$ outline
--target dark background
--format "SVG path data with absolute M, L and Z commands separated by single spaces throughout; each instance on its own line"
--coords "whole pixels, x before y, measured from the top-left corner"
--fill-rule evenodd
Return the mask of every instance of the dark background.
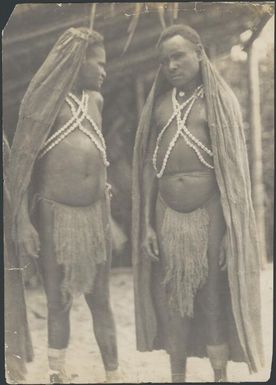
M 131 265 L 130 248 L 131 176 L 131 166 L 133 145 L 139 116 L 152 82 L 153 77 L 158 65 L 154 48 L 162 29 L 162 15 L 158 10 L 158 4 L 147 3 L 139 8 L 140 15 L 135 32 L 127 51 L 123 55 L 123 50 L 128 38 L 128 28 L 138 10 L 135 3 L 97 3 L 94 28 L 104 35 L 107 54 L 107 69 L 108 77 L 103 89 L 105 101 L 103 117 L 103 128 L 110 160 L 109 179 L 113 186 L 112 215 L 117 225 L 118 244 L 114 250 L 114 266 L 127 266 Z M 84 3 L 54 4 L 20 4 L 16 6 L 4 30 L 2 39 L 3 77 L 3 127 L 11 144 L 16 126 L 19 106 L 29 82 L 44 60 L 54 43 L 64 30 L 72 26 L 89 26 L 91 11 L 91 4 Z M 245 3 L 186 2 L 178 4 L 178 15 L 174 14 L 173 8 L 164 8 L 163 19 L 167 25 L 171 23 L 185 23 L 195 28 L 201 36 L 207 52 L 236 94 L 242 106 L 246 135 L 248 139 L 248 151 L 250 151 L 250 137 L 248 91 L 248 73 L 247 60 L 232 61 L 231 51 L 232 47 L 241 43 L 241 33 L 249 29 L 254 31 L 265 13 L 272 3 Z M 273 225 L 274 155 L 274 113 L 273 106 L 274 94 L 273 73 L 274 65 L 273 42 L 260 61 L 259 69 L 260 74 L 261 107 L 265 201 L 266 241 L 268 259 L 272 258 Z

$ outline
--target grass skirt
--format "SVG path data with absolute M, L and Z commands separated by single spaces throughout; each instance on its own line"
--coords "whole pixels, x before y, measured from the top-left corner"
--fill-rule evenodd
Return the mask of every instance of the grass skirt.
M 169 302 L 177 307 L 183 317 L 186 316 L 193 317 L 194 309 L 194 298 L 199 288 L 203 286 L 208 276 L 208 260 L 207 256 L 208 244 L 209 218 L 206 208 L 200 208 L 188 213 L 182 213 L 169 208 L 159 194 L 157 202 L 157 229 L 162 255 L 162 260 L 164 265 L 165 275 L 164 283 L 169 297 Z
M 43 215 L 42 205 L 47 204 L 46 210 L 51 210 L 52 238 L 53 250 L 57 263 L 63 266 L 64 275 L 61 288 L 64 294 L 68 293 L 72 294 L 91 293 L 93 288 L 95 276 L 96 276 L 98 265 L 107 262 L 109 250 L 108 244 L 110 237 L 110 228 L 108 212 L 108 202 L 104 199 L 99 200 L 90 206 L 70 206 L 39 196 L 40 206 L 40 216 Z M 40 223 L 45 220 L 40 217 Z M 44 230 L 41 227 L 40 232 Z

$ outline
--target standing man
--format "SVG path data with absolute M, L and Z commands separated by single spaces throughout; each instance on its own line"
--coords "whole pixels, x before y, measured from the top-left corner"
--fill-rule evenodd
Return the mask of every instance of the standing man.
M 73 293 L 83 293 L 92 315 L 95 335 L 102 357 L 108 382 L 118 380 L 118 369 L 116 334 L 109 296 L 109 276 L 111 260 L 109 194 L 106 182 L 106 169 L 108 165 L 105 143 L 101 130 L 103 99 L 100 93 L 101 86 L 106 76 L 105 69 L 105 53 L 102 36 L 98 33 L 85 28 L 70 28 L 61 36 L 32 80 L 22 102 L 19 115 L 19 120 L 13 142 L 9 169 L 14 243 L 18 254 L 37 257 L 42 273 L 47 297 L 48 313 L 48 353 L 51 383 L 63 383 L 68 381 L 64 370 L 66 349 L 68 345 L 70 330 L 69 317 Z
M 205 54 L 199 35 L 192 28 L 182 25 L 175 25 L 164 30 L 157 45 L 161 67 L 145 105 L 137 132 L 134 152 L 133 175 L 133 256 L 136 315 L 137 347 L 141 351 L 150 351 L 156 349 L 166 349 L 170 357 L 172 382 L 185 382 L 186 356 L 209 357 L 216 382 L 226 381 L 226 369 L 228 360 L 243 361 L 247 363 L 250 371 L 256 371 L 262 366 L 263 361 L 260 310 L 259 264 L 254 213 L 252 206 L 248 162 L 239 104 L 232 91 L 216 71 Z

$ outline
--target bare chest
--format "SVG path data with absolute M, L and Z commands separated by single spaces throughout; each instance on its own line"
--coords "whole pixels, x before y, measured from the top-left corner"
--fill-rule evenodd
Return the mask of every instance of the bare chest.
M 185 122 L 186 126 L 193 136 L 206 146 L 211 147 L 211 142 L 209 129 L 207 121 L 206 111 L 204 102 L 201 100 L 197 100 L 194 104 L 189 113 Z M 155 118 L 157 133 L 158 136 L 160 133 L 167 124 L 174 112 L 172 103 L 171 98 L 167 98 L 157 106 L 155 110 Z M 179 128 L 176 117 L 174 118 L 171 123 L 166 129 L 163 133 L 162 138 L 160 142 L 160 147 L 164 147 L 166 148 L 169 144 L 175 137 Z M 179 135 L 175 145 L 175 149 L 180 148 L 184 148 L 188 146 L 184 139 L 183 135 L 184 131 L 182 129 Z M 185 108 L 181 115 L 182 119 L 185 113 Z
M 66 170 L 75 171 L 79 173 L 94 171 L 95 167 L 100 167 L 103 162 L 104 156 L 104 140 L 101 131 L 101 114 L 96 102 L 93 99 L 88 101 L 85 105 L 81 105 L 65 102 L 62 108 L 44 147 L 40 162 L 44 164 L 45 170 L 58 171 L 61 169 Z
M 80 156 L 92 156 L 99 155 L 99 147 L 103 147 L 103 138 L 101 132 L 102 118 L 97 104 L 93 99 L 88 101 L 86 105 L 73 105 L 72 100 L 69 104 L 65 102 L 53 127 L 46 143 L 49 142 L 48 149 L 50 149 L 47 154 L 50 153 L 60 153 L 62 158 L 69 156 L 73 156 L 77 154 Z M 50 147 L 52 142 L 52 147 Z
M 90 98 L 87 104 L 86 108 L 83 106 L 74 105 L 73 108 L 65 102 L 57 119 L 50 135 L 52 135 L 59 131 L 62 126 L 69 125 L 72 129 L 71 133 L 75 132 L 84 133 L 84 135 L 86 130 L 94 136 L 98 137 L 97 130 L 101 131 L 102 124 L 102 120 L 101 113 L 97 104 L 96 101 Z M 72 140 L 78 140 L 77 138 L 81 135 L 72 135 Z
M 70 204 L 76 204 L 91 203 L 91 197 L 97 198 L 102 195 L 104 187 L 106 173 L 105 168 L 103 151 L 100 148 L 103 144 L 101 135 L 101 115 L 97 105 L 92 102 L 87 110 L 87 115 L 93 118 L 93 122 L 97 129 L 93 125 L 89 119 L 81 112 L 75 117 L 67 106 L 63 107 L 52 131 L 50 138 L 56 133 L 60 135 L 60 127 L 65 127 L 67 123 L 71 121 L 71 124 L 67 126 L 73 128 L 69 133 L 65 131 L 66 135 L 39 160 L 38 166 L 40 183 L 39 189 L 52 199 Z

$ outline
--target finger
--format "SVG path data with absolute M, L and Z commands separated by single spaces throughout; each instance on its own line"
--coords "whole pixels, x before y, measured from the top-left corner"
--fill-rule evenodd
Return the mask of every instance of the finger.
M 156 238 L 153 238 L 152 244 L 153 246 L 153 250 L 155 255 L 158 255 L 159 253 L 158 243 Z
M 158 257 L 155 255 L 153 255 L 152 258 L 153 262 L 159 262 L 159 257 Z
M 219 257 L 219 266 L 221 271 L 224 271 L 225 270 L 227 265 L 226 261 L 226 257 L 225 252 L 221 252 L 221 253 Z
M 38 252 L 39 254 L 40 248 L 40 239 L 38 234 L 35 229 L 34 231 L 33 229 L 32 235 L 31 233 L 32 245 L 33 249 L 37 255 Z
M 221 252 L 219 256 L 219 265 L 220 267 L 223 266 L 223 265 L 225 261 L 225 256 L 224 252 Z
M 147 247 L 145 244 L 144 247 L 143 245 L 141 249 L 143 257 L 147 257 L 148 259 L 149 255 L 148 250 L 147 251 Z
M 38 236 L 36 234 L 34 237 L 34 248 L 35 252 L 39 255 L 40 249 L 40 241 Z
M 148 259 L 149 258 L 155 262 L 158 262 L 159 260 L 159 258 L 155 255 L 150 246 L 149 246 L 145 248 L 145 255 Z
M 227 265 L 226 260 L 223 265 L 220 267 L 221 271 L 225 271 L 227 269 Z
M 28 255 L 35 258 L 38 258 L 38 254 L 35 246 L 35 239 L 32 237 L 28 243 L 28 247 L 27 252 L 28 250 Z
M 147 254 L 150 258 L 154 259 L 155 257 L 153 250 L 153 248 L 151 244 L 149 244 L 146 249 L 147 253 Z
M 19 242 L 18 245 L 19 256 L 25 257 L 29 255 L 29 251 L 30 247 L 29 246 L 29 242 L 27 243 L 23 241 L 21 242 Z

